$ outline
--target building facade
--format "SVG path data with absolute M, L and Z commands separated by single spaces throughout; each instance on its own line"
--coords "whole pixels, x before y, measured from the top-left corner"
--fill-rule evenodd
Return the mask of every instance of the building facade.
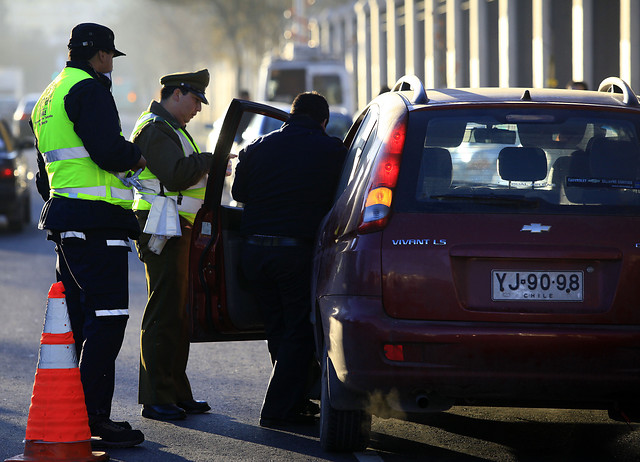
M 354 77 L 354 86 L 357 90 L 356 107 L 362 108 L 385 86 L 391 87 L 403 74 L 414 74 L 424 82 L 426 88 L 495 86 L 500 87 L 564 87 L 569 81 L 584 81 L 593 90 L 607 76 L 619 76 L 638 91 L 640 84 L 640 0 L 357 0 L 337 8 L 328 9 L 310 21 L 311 40 L 324 51 L 342 58 Z

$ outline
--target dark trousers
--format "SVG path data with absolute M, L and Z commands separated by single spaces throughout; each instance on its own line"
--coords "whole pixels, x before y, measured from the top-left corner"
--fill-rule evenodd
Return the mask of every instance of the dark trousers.
M 186 310 L 188 283 L 188 263 L 191 228 L 188 222 L 181 217 L 182 236 L 169 239 L 159 255 L 154 254 L 147 246 L 151 235 L 143 233 L 137 242 L 138 256 L 145 266 L 148 296 L 142 321 L 140 341 L 141 355 L 140 362 L 138 399 L 140 404 L 173 404 L 193 399 L 191 387 L 186 372 L 190 346 Z M 148 212 L 136 212 L 142 229 L 144 227 Z
M 130 248 L 126 233 L 116 230 L 84 231 L 84 239 L 79 237 L 63 237 L 58 233 L 53 233 L 50 237 L 56 244 L 57 261 L 56 272 L 57 281 L 63 282 L 68 312 L 74 337 L 85 401 L 90 423 L 110 417 L 115 381 L 115 362 L 123 342 L 128 316 L 128 254 Z
M 308 396 L 311 369 L 314 359 L 313 351 L 314 347 L 312 326 L 309 319 L 311 310 L 310 284 L 312 260 L 312 246 L 270 247 L 248 244 L 242 249 L 242 268 L 258 298 L 263 312 L 269 352 L 274 365 L 262 407 L 261 416 L 267 418 L 286 418 L 299 411 Z

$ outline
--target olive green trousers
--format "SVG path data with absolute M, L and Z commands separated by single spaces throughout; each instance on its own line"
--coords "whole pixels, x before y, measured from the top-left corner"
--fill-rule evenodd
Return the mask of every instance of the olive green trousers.
M 181 217 L 182 236 L 169 239 L 165 245 L 160 255 L 153 254 L 147 246 L 150 238 L 149 234 L 142 233 L 136 244 L 140 260 L 144 263 L 146 276 L 148 300 L 144 311 L 141 328 L 140 345 L 141 354 L 140 361 L 138 400 L 140 404 L 154 405 L 176 403 L 193 399 L 191 388 L 186 372 L 190 344 L 189 340 L 186 309 L 188 284 L 188 261 L 191 232 L 190 224 Z M 136 214 L 142 230 L 144 227 L 148 212 L 139 210 Z

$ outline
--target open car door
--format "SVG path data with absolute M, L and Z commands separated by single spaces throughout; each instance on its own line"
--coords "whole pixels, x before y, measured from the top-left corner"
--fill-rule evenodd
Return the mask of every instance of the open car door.
M 213 155 L 214 159 L 209 175 L 204 203 L 195 218 L 190 246 L 189 265 L 189 288 L 187 308 L 191 342 L 250 340 L 265 338 L 261 312 L 240 270 L 239 258 L 242 241 L 239 230 L 243 206 L 232 199 L 231 192 L 235 170 L 236 156 L 243 147 L 252 141 L 242 136 L 248 125 L 255 117 L 269 117 L 284 122 L 288 117 L 288 113 L 259 103 L 234 99 L 228 107 Z M 231 170 L 227 167 L 231 159 Z

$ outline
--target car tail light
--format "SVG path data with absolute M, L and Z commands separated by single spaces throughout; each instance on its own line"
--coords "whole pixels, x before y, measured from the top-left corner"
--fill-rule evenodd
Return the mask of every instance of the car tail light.
M 6 167 L 4 168 L 0 168 L 0 178 L 12 178 L 14 175 L 14 170 L 11 168 Z
M 390 216 L 394 189 L 397 182 L 402 154 L 405 142 L 406 130 L 406 114 L 397 121 L 382 146 L 380 154 L 377 156 L 369 184 L 358 231 L 362 233 L 369 233 L 383 229 L 386 225 Z
M 404 361 L 404 349 L 402 344 L 383 344 L 384 353 L 385 357 L 389 360 L 394 361 Z

